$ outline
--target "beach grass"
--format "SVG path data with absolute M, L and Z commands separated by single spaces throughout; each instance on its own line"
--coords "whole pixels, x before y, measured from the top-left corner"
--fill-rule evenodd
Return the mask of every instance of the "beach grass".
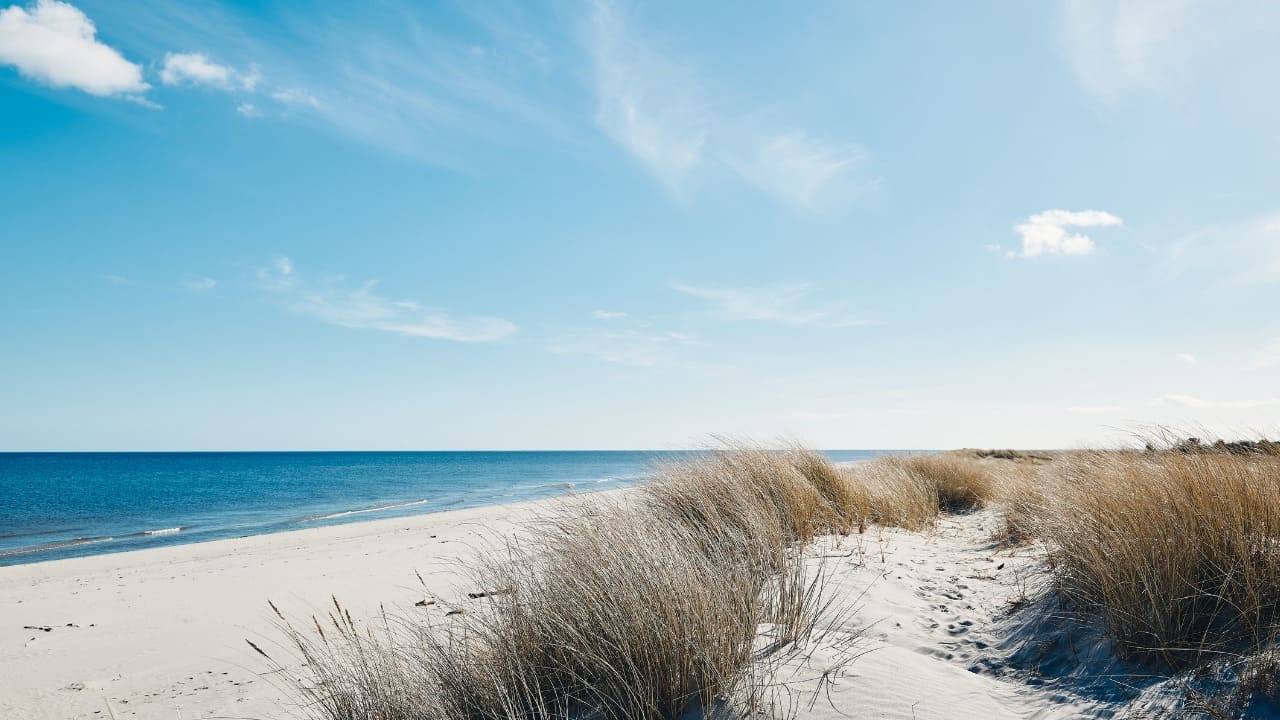
M 865 532 L 870 524 L 929 532 L 941 516 L 995 506 L 1003 522 L 997 541 L 1036 545 L 1051 581 L 1045 586 L 1083 619 L 1095 618 L 1120 653 L 1179 671 L 1230 655 L 1246 669 L 1234 694 L 1204 703 L 1235 707 L 1256 688 L 1275 689 L 1268 673 L 1276 667 L 1273 639 L 1280 628 L 1280 458 L 1268 445 L 1179 443 L 1144 449 L 1039 453 L 966 451 L 886 458 L 840 467 L 802 446 L 725 445 L 700 457 L 663 466 L 654 480 L 631 493 L 566 504 L 529 535 L 483 554 L 466 568 L 473 584 L 489 591 L 460 612 L 428 621 L 384 618 L 363 630 L 337 606 L 325 621 L 286 629 L 305 664 L 286 666 L 315 720 L 505 720 L 591 716 L 614 720 L 660 720 L 695 715 L 733 718 L 766 715 L 777 709 L 772 669 L 832 624 L 833 602 L 806 561 L 805 546 L 826 535 Z
M 843 468 L 841 473 L 844 483 L 844 502 L 859 515 L 860 522 L 905 528 L 909 530 L 924 530 L 932 527 L 940 513 L 966 511 L 982 507 L 996 496 L 997 475 L 981 461 L 960 453 L 941 453 L 906 457 L 889 456 Z
M 528 536 L 484 553 L 466 567 L 467 574 L 486 594 L 435 620 L 384 617 L 368 627 L 353 621 L 337 603 L 327 618 L 283 625 L 302 666 L 284 660 L 276 666 L 299 695 L 304 714 L 318 720 L 435 720 L 594 717 L 622 720 L 654 720 L 688 716 L 748 717 L 774 713 L 778 706 L 771 671 L 814 637 L 836 609 L 823 594 L 822 572 L 811 572 L 803 548 L 814 536 L 852 525 L 843 476 L 820 455 L 798 448 L 735 446 L 713 451 L 707 457 L 665 466 L 653 482 L 621 498 L 600 497 L 564 505 Z
M 1057 480 L 1040 503 L 1043 509 L 1031 524 L 1045 544 L 1058 591 L 1078 607 L 1099 612 L 1113 638 L 1129 653 L 1156 658 L 1176 668 L 1224 651 L 1264 646 L 1275 633 L 1280 611 L 1280 457 L 1268 454 L 1235 454 L 1231 452 L 1187 452 L 1171 449 L 1151 452 L 1123 451 L 1072 453 L 1056 462 Z

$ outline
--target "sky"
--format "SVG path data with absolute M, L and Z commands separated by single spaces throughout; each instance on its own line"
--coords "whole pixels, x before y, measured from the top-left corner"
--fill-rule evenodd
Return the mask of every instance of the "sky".
M 0 0 L 0 450 L 685 448 L 712 438 L 793 439 L 826 448 L 1075 447 L 1115 443 L 1156 425 L 1229 435 L 1280 431 L 1280 46 L 1280 4 L 1158 1 L 829 3 L 529 2 L 228 2 Z

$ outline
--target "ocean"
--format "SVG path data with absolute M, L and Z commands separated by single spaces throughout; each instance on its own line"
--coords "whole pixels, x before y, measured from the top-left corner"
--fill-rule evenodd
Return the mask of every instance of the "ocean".
M 643 482 L 655 463 L 690 455 L 679 451 L 334 452 L 0 453 L 0 566 L 250 535 L 608 489 Z M 859 460 L 896 452 L 885 450 L 831 450 L 824 453 L 834 461 Z

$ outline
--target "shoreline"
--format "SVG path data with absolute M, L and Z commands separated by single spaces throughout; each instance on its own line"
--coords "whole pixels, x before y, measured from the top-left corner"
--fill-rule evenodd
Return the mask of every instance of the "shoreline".
M 462 580 L 456 563 L 498 536 L 508 536 L 566 496 L 332 525 L 0 567 L 0 605 L 9 609 L 0 630 L 0 716 L 41 720 L 108 719 L 108 702 L 118 718 L 158 718 L 249 717 L 262 718 L 286 716 L 286 695 L 259 674 L 267 668 L 244 640 L 249 638 L 264 648 L 279 647 L 268 598 L 292 617 L 324 612 L 332 596 L 365 618 L 385 611 L 443 613 L 442 605 Z M 413 604 L 435 595 L 436 605 L 420 608 Z
M 479 495 L 473 500 L 463 498 L 432 507 L 430 498 L 392 502 L 370 506 L 341 506 L 342 508 L 254 526 L 245 534 L 236 534 L 231 528 L 207 527 L 198 524 L 134 531 L 120 534 L 82 537 L 40 545 L 0 550 L 0 573 L 7 568 L 54 562 L 246 539 L 357 524 L 401 520 L 439 514 L 525 503 L 535 503 L 628 489 L 643 483 L 644 478 L 606 478 L 601 480 L 552 482 L 546 484 L 547 492 L 537 493 L 526 492 L 522 498 L 513 492 L 504 497 L 505 502 L 493 502 L 490 496 Z M 78 551 L 115 541 L 122 545 L 98 550 Z M 48 554 L 60 554 L 53 557 L 38 557 Z M 380 515 L 365 519 L 360 515 Z M 136 546 L 151 540 L 151 545 Z M 427 505 L 427 509 L 409 510 Z M 38 559 L 23 559 L 35 555 Z

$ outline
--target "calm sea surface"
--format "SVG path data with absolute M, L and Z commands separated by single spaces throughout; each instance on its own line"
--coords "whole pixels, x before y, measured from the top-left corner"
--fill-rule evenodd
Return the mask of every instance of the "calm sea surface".
M 0 453 L 0 565 L 7 565 L 421 513 L 613 488 L 642 482 L 656 462 L 688 455 L 680 452 L 618 451 L 550 451 L 546 452 L 246 452 L 192 453 Z M 824 451 L 835 461 L 864 459 L 895 452 L 880 450 Z

